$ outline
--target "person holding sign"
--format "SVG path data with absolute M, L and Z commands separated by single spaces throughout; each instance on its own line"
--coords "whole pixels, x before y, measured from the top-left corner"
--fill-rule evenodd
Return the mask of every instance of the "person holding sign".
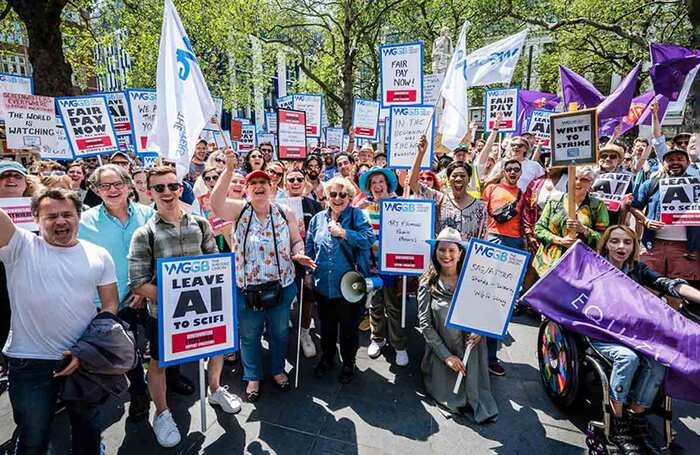
M 631 173 L 623 169 L 622 164 L 624 157 L 624 149 L 620 146 L 614 144 L 608 143 L 601 148 L 598 153 L 598 175 L 591 191 L 600 195 L 601 199 L 608 201 L 612 200 L 614 202 L 608 202 L 608 206 L 611 225 L 622 224 L 627 217 L 628 210 L 632 200 L 633 183 Z M 607 195 L 610 199 L 603 197 Z
M 498 414 L 497 404 L 492 394 L 488 369 L 486 340 L 480 335 L 446 327 L 449 309 L 466 254 L 466 244 L 457 230 L 446 226 L 434 240 L 427 240 L 433 247 L 430 269 L 421 278 L 417 295 L 419 327 L 426 341 L 426 347 L 421 366 L 426 391 L 441 406 L 454 413 L 461 413 L 471 408 L 476 422 L 481 423 L 494 419 Z M 467 378 L 461 384 L 456 394 L 452 392 L 459 372 Z M 471 346 L 472 351 L 468 358 L 467 365 L 462 362 L 467 346 Z

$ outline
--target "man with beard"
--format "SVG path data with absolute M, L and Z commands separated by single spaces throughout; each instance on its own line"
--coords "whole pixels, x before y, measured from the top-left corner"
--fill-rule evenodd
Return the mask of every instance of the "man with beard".
M 201 174 L 205 168 L 205 164 L 207 156 L 207 142 L 201 138 L 197 143 L 195 147 L 195 151 L 192 158 L 190 163 L 189 172 L 185 178 L 188 182 L 193 183 Z
M 605 174 L 609 174 L 630 175 L 630 180 L 623 194 L 628 196 L 623 200 L 620 208 L 616 211 L 609 211 L 609 225 L 624 224 L 628 212 L 633 190 L 633 183 L 631 173 L 624 169 L 622 165 L 624 154 L 624 149 L 618 145 L 608 143 L 601 148 L 598 153 L 598 164 L 597 173 L 598 177 Z M 601 180 L 597 179 L 590 190 L 595 193 L 608 185 Z
M 325 198 L 320 178 L 321 170 L 322 172 L 323 163 L 321 159 L 318 155 L 310 155 L 304 163 L 304 170 L 306 174 L 307 182 L 310 188 L 307 192 L 308 197 L 309 197 L 323 205 L 325 202 Z
M 261 142 L 258 147 L 258 149 L 261 153 L 263 157 L 264 163 L 268 163 L 272 160 L 273 156 L 273 147 L 271 143 L 266 141 L 265 142 Z
M 323 159 L 323 176 L 322 181 L 325 182 L 329 180 L 334 177 L 337 171 L 335 165 L 334 154 L 333 150 L 327 147 L 323 147 L 321 150 L 321 155 Z

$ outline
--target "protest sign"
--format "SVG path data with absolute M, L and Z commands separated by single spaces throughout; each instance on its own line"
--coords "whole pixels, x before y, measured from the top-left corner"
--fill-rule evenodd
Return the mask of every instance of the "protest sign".
M 380 46 L 379 50 L 380 60 L 380 82 L 382 97 L 381 103 L 384 107 L 400 105 L 423 104 L 423 43 L 416 43 L 408 43 Z
M 512 88 L 507 89 L 487 90 L 485 94 L 485 99 L 484 103 L 485 109 L 485 131 L 492 131 L 494 128 L 497 114 L 500 112 L 503 116 L 498 131 L 501 133 L 517 132 L 518 107 L 518 89 Z
M 424 74 L 423 100 L 423 104 L 430 105 L 434 105 L 437 103 L 442 85 L 445 75 L 443 74 Z
M 129 113 L 127 98 L 124 92 L 119 91 L 117 92 L 112 92 L 104 93 L 107 100 L 110 115 L 114 124 L 115 131 L 118 136 L 131 136 L 131 121 Z
M 306 135 L 306 124 L 305 113 L 303 112 L 279 108 L 277 117 L 278 133 L 277 137 L 278 143 L 277 151 L 279 159 L 305 159 L 307 154 Z
M 212 97 L 215 107 L 215 112 L 213 116 L 209 118 L 203 130 L 216 131 L 221 131 L 221 120 L 223 113 L 223 98 L 219 97 Z
M 379 113 L 379 117 L 378 121 L 381 122 L 387 122 L 385 121 L 389 118 L 390 112 L 390 108 L 387 108 L 381 107 Z
M 98 155 L 114 153 L 119 150 L 113 124 L 107 105 L 107 101 L 104 95 L 89 95 L 91 96 L 68 97 L 56 97 L 57 109 L 63 120 L 69 144 L 76 158 L 81 158 Z
M 31 209 L 31 197 L 20 197 L 18 198 L 0 198 L 0 206 L 7 214 L 15 225 L 17 227 L 32 231 L 38 231 L 39 227 L 34 220 Z
M 27 94 L 11 93 L 1 93 L 0 101 L 5 117 L 6 146 L 10 149 L 37 149 L 43 154 L 42 150 L 53 150 L 56 145 L 55 116 L 55 105 L 54 98 Z
M 200 207 L 202 215 L 207 219 L 215 235 L 226 234 L 224 228 L 233 224 L 233 222 L 225 220 L 216 216 L 211 209 L 210 204 L 211 193 L 206 193 L 197 197 Z
M 377 138 L 377 132 L 379 116 L 380 103 L 376 101 L 357 98 L 354 99 L 353 108 L 352 127 L 356 138 L 364 138 L 374 140 Z
M 326 138 L 325 144 L 329 147 L 336 146 L 342 149 L 344 132 L 342 128 L 327 127 L 325 133 L 325 140 Z
M 294 107 L 294 98 L 291 94 L 287 96 L 281 97 L 277 99 L 277 106 L 278 108 L 287 109 L 293 109 Z
M 0 73 L 0 93 L 11 93 L 34 94 L 34 85 L 32 77 L 20 76 L 4 73 Z
M 257 135 L 257 142 L 258 146 L 262 143 L 266 142 L 271 144 L 273 148 L 273 157 L 276 153 L 276 135 L 271 133 L 264 133 L 258 132 Z
M 143 153 L 139 155 L 140 160 L 142 161 L 143 167 L 144 168 L 149 168 L 154 167 L 159 156 L 157 153 L 153 153 L 149 152 L 150 153 Z
M 291 209 L 295 216 L 301 237 L 305 237 L 304 213 L 303 212 L 302 197 L 291 197 L 289 198 L 282 198 L 276 199 L 277 203 L 284 205 Z
M 243 125 L 241 129 L 241 135 L 240 139 L 236 143 L 238 153 L 246 153 L 254 149 L 256 145 L 256 132 L 255 125 Z
M 430 264 L 431 247 L 425 240 L 432 238 L 434 230 L 434 200 L 406 199 L 394 198 L 396 199 L 382 199 L 380 209 L 379 250 L 379 269 L 381 273 L 397 275 L 419 275 L 426 271 Z
M 411 168 L 417 154 L 417 146 L 421 135 L 425 134 L 428 142 L 428 150 L 421 163 L 421 169 L 430 169 L 433 158 L 434 138 L 434 107 L 425 105 L 412 107 L 392 107 L 388 125 L 389 125 L 388 152 L 387 156 L 388 166 L 392 168 Z
M 309 94 L 295 94 L 293 97 L 293 109 L 299 111 L 305 112 L 306 126 L 306 136 L 317 138 L 320 138 L 322 125 L 323 98 L 321 95 Z
M 349 135 L 344 135 L 343 138 L 343 144 L 341 148 L 341 150 L 347 150 L 349 146 L 349 139 L 350 139 Z
M 551 147 L 552 155 L 551 162 L 552 166 L 595 164 L 597 160 L 598 132 L 596 109 L 584 110 L 550 115 Z
M 534 135 L 537 140 L 540 144 L 542 150 L 550 150 L 551 143 L 550 124 L 550 118 L 553 112 L 544 110 L 533 110 L 529 118 L 525 131 Z
M 135 153 L 135 149 L 131 139 L 131 136 L 117 136 L 117 140 L 120 152 L 121 151 L 127 153 Z
M 472 238 L 469 244 L 465 259 L 447 317 L 446 326 L 452 328 L 500 339 L 505 337 L 512 310 L 525 273 L 530 254 L 520 250 Z
M 275 134 L 277 133 L 277 117 L 275 112 L 266 112 L 265 115 L 266 130 L 268 133 Z
M 232 121 L 231 119 L 230 131 L 229 129 L 230 135 L 230 139 L 233 141 L 239 141 L 241 138 L 243 123 L 239 120 L 233 119 Z
M 631 192 L 630 183 L 632 178 L 632 174 L 612 173 L 605 173 L 597 176 L 590 191 L 598 198 L 604 201 L 609 211 L 615 212 L 619 211 L 624 195 Z
M 694 176 L 690 177 L 668 177 L 659 180 L 659 186 L 661 205 L 661 221 L 667 225 L 686 226 L 700 226 L 700 177 Z
M 127 89 L 126 92 L 127 103 L 130 117 L 132 121 L 132 144 L 134 145 L 136 153 L 140 155 L 149 152 L 148 145 L 148 135 L 152 127 L 155 118 L 156 104 L 156 91 L 152 89 Z
M 158 325 L 160 365 L 165 366 L 182 363 L 238 350 L 238 330 L 236 304 L 234 258 L 234 254 L 215 254 L 203 256 L 157 259 L 158 307 Z
M 40 149 L 40 155 L 42 159 L 67 160 L 73 160 L 74 158 L 73 153 L 70 147 L 63 124 L 62 119 L 58 116 L 55 117 L 56 122 L 54 126 L 56 143 L 53 149 Z

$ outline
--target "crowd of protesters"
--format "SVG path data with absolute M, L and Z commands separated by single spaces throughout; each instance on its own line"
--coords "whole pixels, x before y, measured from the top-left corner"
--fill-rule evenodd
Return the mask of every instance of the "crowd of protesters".
M 152 426 L 159 445 L 175 447 L 183 438 L 168 407 L 166 391 L 193 394 L 194 384 L 176 368 L 159 366 L 156 259 L 235 251 L 240 356 L 208 358 L 208 402 L 231 414 L 240 411 L 242 401 L 220 382 L 224 362 L 241 360 L 246 402 L 262 400 L 265 376 L 282 392 L 291 388 L 284 364 L 288 350 L 290 311 L 303 290 L 301 345 L 305 358 L 318 357 L 313 374 L 321 379 L 334 372 L 343 384 L 354 381 L 360 330 L 370 331 L 369 358 L 378 359 L 390 346 L 396 366 L 408 366 L 407 340 L 413 332 L 402 328 L 401 288 L 395 276 L 381 275 L 383 286 L 368 303 L 346 301 L 340 289 L 341 276 L 352 269 L 365 276 L 378 274 L 379 208 L 381 199 L 413 196 L 436 201 L 435 233 L 430 268 L 417 282 L 418 324 L 427 346 L 421 364 L 426 392 L 449 412 L 471 412 L 478 423 L 496 419 L 498 412 L 489 377 L 507 375 L 506 365 L 499 361 L 497 340 L 444 327 L 446 316 L 465 256 L 465 245 L 472 237 L 533 253 L 524 287 L 532 286 L 577 239 L 591 246 L 635 280 L 670 295 L 669 303 L 678 308 L 678 298 L 700 300 L 700 227 L 669 226 L 660 221 L 659 178 L 666 176 L 700 175 L 697 134 L 680 133 L 667 142 L 655 117 L 652 139 L 611 136 L 601 143 L 598 166 L 577 167 L 575 175 L 549 165 L 549 158 L 533 135 L 499 136 L 498 123 L 486 139 L 476 139 L 476 125 L 471 125 L 462 145 L 451 151 L 437 145 L 431 170 L 419 169 L 429 144 L 422 137 L 412 170 L 399 172 L 386 167 L 386 155 L 367 142 L 358 148 L 352 133 L 347 150 L 321 145 L 302 161 L 278 161 L 271 143 L 263 143 L 243 156 L 199 141 L 185 179 L 177 179 L 174 164 L 162 160 L 146 170 L 127 152 L 64 163 L 41 161 L 0 161 L 0 198 L 31 197 L 38 233 L 16 228 L 4 211 L 0 209 L 1 311 L 0 342 L 5 343 L 3 373 L 9 375 L 9 394 L 18 431 L 18 454 L 45 452 L 52 415 L 65 378 L 80 372 L 83 364 L 74 347 L 96 317 L 114 315 L 130 324 L 138 360 L 123 372 L 129 380 L 129 418 L 145 420 L 154 402 Z M 615 442 L 627 454 L 642 446 L 643 413 L 659 389 L 664 367 L 626 347 L 595 341 L 614 366 L 611 387 Z M 99 453 L 99 430 L 95 425 L 100 403 L 96 396 L 68 402 L 74 453 Z M 633 175 L 619 210 L 611 212 L 595 193 L 597 175 L 605 172 Z M 301 198 L 303 221 L 285 203 L 286 198 Z M 458 394 L 451 391 L 458 373 L 467 374 Z M 468 344 L 474 352 L 466 366 L 461 361 Z M 263 331 L 268 343 L 267 365 L 263 365 Z M 575 200 L 576 214 L 568 213 L 568 198 Z M 574 194 L 568 194 L 568 179 L 575 179 Z M 341 365 L 336 367 L 339 342 Z

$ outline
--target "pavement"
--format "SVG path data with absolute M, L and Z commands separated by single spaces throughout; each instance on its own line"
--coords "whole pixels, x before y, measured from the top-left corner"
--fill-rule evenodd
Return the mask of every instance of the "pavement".
M 270 380 L 263 385 L 260 402 L 254 404 L 244 403 L 240 414 L 228 415 L 206 404 L 207 430 L 202 433 L 198 395 L 189 397 L 169 395 L 169 403 L 183 438 L 179 446 L 164 450 L 158 445 L 148 422 L 132 423 L 126 419 L 128 404 L 116 400 L 106 403 L 102 418 L 105 453 L 130 455 L 185 454 L 324 454 L 524 454 L 533 455 L 586 453 L 585 430 L 588 420 L 597 416 L 599 411 L 583 404 L 565 412 L 551 402 L 542 387 L 537 366 L 536 342 L 539 319 L 529 315 L 514 317 L 509 328 L 509 336 L 498 354 L 508 372 L 504 377 L 492 377 L 492 388 L 500 410 L 498 422 L 476 425 L 469 417 L 445 415 L 423 392 L 419 368 L 424 342 L 416 328 L 415 299 L 409 302 L 408 324 L 410 365 L 404 368 L 393 366 L 394 352 L 386 347 L 381 358 L 372 360 L 367 357 L 368 335 L 363 332 L 357 361 L 359 370 L 352 384 L 342 385 L 336 381 L 337 371 L 322 379 L 314 378 L 312 372 L 316 359 L 301 359 L 299 388 L 286 393 L 278 392 Z M 700 454 L 700 405 L 675 400 L 673 428 L 678 434 L 671 454 Z M 52 453 L 69 454 L 70 448 L 67 416 L 63 412 L 54 419 L 51 432 Z M 0 395 L 0 444 L 10 439 L 14 426 L 7 392 Z M 228 385 L 230 391 L 242 397 L 245 387 L 241 379 L 240 364 L 225 367 L 222 383 Z M 183 373 L 196 380 L 197 374 L 196 363 L 182 366 Z M 291 336 L 289 360 L 294 361 L 296 342 Z M 287 364 L 291 379 L 295 376 L 292 364 Z M 652 423 L 659 429 L 660 419 L 652 416 Z

